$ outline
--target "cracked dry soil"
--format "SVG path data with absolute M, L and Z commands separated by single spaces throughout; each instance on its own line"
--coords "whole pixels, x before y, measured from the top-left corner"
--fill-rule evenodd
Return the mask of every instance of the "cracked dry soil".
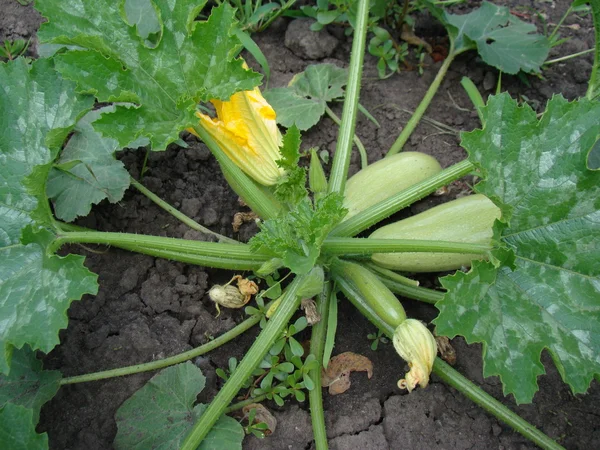
M 61 332 L 61 344 L 43 360 L 46 368 L 59 370 L 67 376 L 140 363 L 186 351 L 227 330 L 243 319 L 241 312 L 224 309 L 218 320 L 206 293 L 209 286 L 229 280 L 231 273 L 160 260 L 115 249 L 93 253 L 75 246 L 68 250 L 86 255 L 86 265 L 99 275 L 100 293 L 71 304 L 69 328 Z M 433 376 L 431 386 L 407 396 L 396 388 L 396 381 L 406 368 L 389 343 L 372 352 L 366 336 L 375 329 L 345 301 L 341 301 L 335 354 L 349 350 L 369 357 L 374 363 L 374 377 L 368 381 L 364 373 L 353 374 L 351 390 L 338 396 L 323 395 L 331 450 L 436 449 L 527 449 L 535 446 Z M 258 230 L 253 223 L 245 224 L 235 236 L 230 225 L 235 212 L 243 211 L 205 146 L 189 139 L 190 149 L 173 148 L 149 157 L 149 170 L 143 180 L 147 187 L 194 219 L 218 232 L 246 241 Z M 504 398 L 498 378 L 482 379 L 481 348 L 457 338 L 452 341 L 459 355 L 455 368 L 569 449 L 600 448 L 599 414 L 600 388 L 595 381 L 587 395 L 572 396 L 546 354 L 542 355 L 548 374 L 539 378 L 540 390 L 533 405 L 516 406 L 512 398 Z M 47 431 L 52 449 L 111 449 L 116 430 L 114 415 L 118 407 L 154 374 L 144 374 L 64 387 L 43 409 L 38 432 Z M 361 102 L 381 123 L 380 129 L 361 116 L 356 131 L 368 149 L 370 163 L 382 157 L 409 117 L 402 109 L 414 110 L 440 66 L 429 60 L 423 76 L 408 70 L 385 80 L 378 80 L 373 57 L 366 55 Z M 271 63 L 271 87 L 282 86 L 308 65 L 324 61 L 347 67 L 351 43 L 339 29 L 320 36 L 304 31 L 306 25 L 280 20 L 265 33 L 253 36 Z M 80 224 L 101 230 L 131 232 L 202 240 L 206 238 L 175 220 L 132 189 L 118 205 L 100 204 Z M 467 74 L 486 96 L 494 89 L 498 72 L 482 63 L 473 52 L 461 56 L 453 65 L 426 115 L 458 130 L 473 130 L 479 122 L 458 82 Z M 503 84 L 514 96 L 523 95 L 540 108 L 554 92 L 571 99 L 584 94 L 592 60 L 591 56 L 552 66 L 544 72 L 545 79 L 529 77 L 529 87 L 513 77 L 503 77 Z M 247 437 L 244 449 L 311 449 L 313 444 L 308 406 L 290 401 L 282 408 L 267 403 L 279 421 L 276 433 L 263 440 Z M 422 122 L 405 148 L 434 155 L 446 167 L 466 157 L 456 134 L 446 134 Z M 29 54 L 36 56 L 36 31 L 42 19 L 30 6 L 26 7 L 13 0 L 0 0 L 0 39 L 33 38 Z M 207 386 L 200 396 L 202 402 L 210 401 L 220 386 L 213 369 L 225 366 L 230 355 L 240 358 L 255 338 L 255 330 L 195 362 L 207 376 Z M 551 53 L 554 57 L 590 48 L 595 44 L 590 19 L 570 16 L 563 31 L 572 39 Z M 333 153 L 338 128 L 327 118 L 303 136 L 303 149 L 316 145 Z M 501 2 L 536 19 L 530 8 L 546 13 L 554 24 L 568 7 L 569 1 L 540 2 L 520 1 Z M 425 199 L 399 215 L 414 214 L 458 195 L 467 185 L 456 182 L 445 196 Z M 443 40 L 444 30 L 425 15 L 417 15 L 417 34 L 427 39 Z M 405 299 L 408 315 L 427 320 L 435 318 L 435 308 Z M 144 153 L 127 151 L 120 156 L 134 177 L 138 177 Z M 423 277 L 424 286 L 435 286 L 435 277 Z M 352 158 L 351 173 L 358 171 L 357 154 Z M 480 4 L 474 0 L 458 12 Z M 333 107 L 341 115 L 341 104 Z

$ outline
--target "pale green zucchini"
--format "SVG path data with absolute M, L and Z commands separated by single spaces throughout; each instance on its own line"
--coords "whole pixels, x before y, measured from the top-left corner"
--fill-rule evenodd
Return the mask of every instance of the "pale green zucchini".
M 418 152 L 402 152 L 373 163 L 357 173 L 346 182 L 344 206 L 348 211 L 345 220 L 375 204 L 388 198 L 440 172 L 442 168 L 435 158 L 429 155 Z
M 492 228 L 495 220 L 501 217 L 500 209 L 484 195 L 476 194 L 451 201 L 432 208 L 419 214 L 380 228 L 371 234 L 370 238 L 385 239 L 406 239 L 460 242 L 478 244 L 489 244 L 493 235 Z M 407 252 L 405 253 L 380 253 L 372 255 L 372 259 L 377 265 L 390 269 L 408 272 L 431 272 L 453 270 L 470 266 L 472 260 L 481 259 L 483 255 L 454 253 L 423 253 Z

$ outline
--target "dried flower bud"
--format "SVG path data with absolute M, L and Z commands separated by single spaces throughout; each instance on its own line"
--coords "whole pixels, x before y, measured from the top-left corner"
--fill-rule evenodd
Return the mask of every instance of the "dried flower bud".
M 241 308 L 249 302 L 252 296 L 258 292 L 258 286 L 253 281 L 243 278 L 239 275 L 235 275 L 226 285 L 214 285 L 208 292 L 210 299 L 215 302 L 218 313 L 220 314 L 220 310 L 219 305 L 229 308 Z M 232 281 L 237 281 L 237 288 L 231 285 Z
M 309 298 L 310 299 L 303 299 L 301 302 L 301 308 L 304 312 L 307 320 L 308 325 L 312 326 L 316 323 L 320 322 L 321 318 L 320 314 L 318 313 L 316 304 L 314 300 Z
M 429 381 L 429 377 L 437 352 L 437 347 L 435 339 L 432 334 L 423 323 L 414 319 L 407 319 L 396 328 L 393 338 L 393 343 L 397 352 L 402 358 L 408 362 L 410 370 L 398 383 L 399 388 L 406 389 L 410 392 L 418 385 L 422 387 L 426 387 Z

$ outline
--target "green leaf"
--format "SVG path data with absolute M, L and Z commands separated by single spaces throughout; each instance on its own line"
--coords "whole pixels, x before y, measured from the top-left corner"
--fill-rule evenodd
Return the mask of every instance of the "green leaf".
M 314 206 L 308 197 L 298 203 L 292 210 L 277 218 L 268 220 L 260 224 L 261 231 L 251 239 L 250 243 L 255 250 L 262 251 L 272 256 L 282 258 L 284 265 L 298 275 L 307 274 L 315 265 L 320 254 L 321 245 L 329 232 L 345 215 L 347 211 L 342 207 L 343 199 L 340 194 L 333 193 L 315 200 Z
M 261 75 L 244 69 L 242 59 L 232 59 L 239 46 L 239 40 L 232 34 L 235 10 L 226 3 L 213 9 L 209 19 L 203 23 L 194 21 L 207 1 L 181 0 L 154 0 L 163 26 L 162 38 L 155 48 L 148 48 L 138 35 L 137 29 L 124 21 L 119 3 L 112 0 L 83 1 L 77 0 L 48 0 L 35 5 L 49 21 L 43 24 L 38 34 L 41 41 L 82 47 L 83 51 L 70 51 L 57 55 L 57 67 L 66 78 L 74 80 L 82 91 L 92 93 L 102 102 L 124 102 L 130 105 L 119 105 L 113 113 L 104 115 L 94 123 L 94 128 L 106 136 L 117 139 L 122 148 L 140 136 L 149 137 L 153 149 L 161 150 L 177 139 L 180 131 L 196 123 L 195 109 L 197 102 L 212 99 L 228 100 L 234 92 L 253 89 L 260 81 Z
M 22 406 L 9 403 L 0 409 L 0 448 L 14 450 L 44 450 L 48 449 L 48 437 L 46 433 L 40 434 L 36 433 L 33 421 L 33 411 Z
M 46 188 L 48 197 L 54 200 L 54 210 L 57 217 L 68 222 L 72 221 L 79 216 L 86 216 L 90 212 L 92 204 L 96 204 L 105 199 L 115 203 L 121 200 L 130 183 L 130 177 L 122 162 L 115 160 L 114 153 L 121 148 L 115 139 L 106 138 L 94 130 L 92 123 L 104 113 L 114 111 L 114 105 L 89 112 L 75 126 L 75 132 L 61 153 L 59 158 L 50 172 Z
M 157 9 L 152 0 L 124 0 L 123 7 L 127 21 L 130 25 L 135 26 L 139 37 L 144 40 L 144 45 L 151 48 L 155 48 L 160 41 L 162 33 L 162 24 L 159 18 Z
M 163 370 L 151 379 L 118 409 L 115 417 L 118 429 L 114 444 L 116 449 L 174 449 L 179 449 L 185 437 L 207 406 L 202 404 L 193 406 L 199 393 L 205 388 L 205 378 L 200 370 L 189 361 Z M 228 449 L 240 449 L 244 434 L 243 427 L 234 419 L 223 415 L 217 422 L 198 448 L 200 450 Z
M 24 227 L 37 221 L 47 224 L 51 222 L 51 212 L 45 199 L 44 184 L 48 168 L 39 167 L 32 176 L 35 166 L 43 166 L 52 162 L 65 138 L 79 117 L 93 106 L 93 97 L 74 95 L 74 84 L 59 77 L 49 60 L 39 60 L 29 66 L 23 58 L 0 65 L 0 123 L 4 124 L 0 137 L 0 153 L 2 157 L 2 164 L 0 168 L 0 248 L 17 244 L 21 236 L 21 231 Z
M 285 170 L 285 174 L 278 179 L 275 189 L 275 194 L 278 200 L 288 204 L 295 205 L 308 195 L 306 187 L 306 169 L 297 165 L 301 155 L 299 152 L 301 141 L 300 132 L 296 126 L 292 126 L 287 131 L 283 139 L 283 144 L 281 148 L 282 159 L 277 161 L 277 164 Z
M 73 83 L 60 78 L 49 60 L 38 60 L 29 66 L 23 59 L 0 65 L 0 120 L 5 126 L 0 136 L 0 154 L 4 163 L 0 166 L 0 318 L 0 373 L 9 374 L 12 350 L 29 344 L 33 350 L 50 351 L 59 341 L 57 332 L 67 324 L 66 312 L 72 300 L 79 299 L 84 293 L 97 293 L 96 277 L 83 266 L 83 257 L 71 255 L 62 258 L 51 254 L 46 249 L 55 236 L 49 229 L 54 224 L 45 194 L 45 184 L 50 165 L 67 135 L 79 118 L 92 107 L 94 98 L 75 94 Z
M 600 173 L 586 168 L 587 153 L 597 137 L 600 104 L 582 100 L 570 103 L 561 97 L 553 97 L 540 121 L 528 104 L 521 107 L 506 94 L 491 98 L 484 112 L 488 120 L 485 129 L 463 135 L 463 145 L 469 153 L 470 160 L 481 169 L 484 180 L 474 190 L 488 196 L 501 208 L 506 225 L 501 231 L 501 241 L 505 246 L 494 253 L 493 263 L 475 262 L 471 271 L 444 278 L 442 282 L 449 292 L 436 306 L 441 310 L 436 322 L 438 333 L 450 336 L 461 334 L 470 342 L 483 342 L 484 376 L 499 375 L 504 385 L 504 392 L 513 394 L 518 403 L 530 402 L 537 389 L 537 376 L 545 372 L 539 356 L 545 348 L 549 351 L 564 381 L 570 385 L 574 393 L 585 392 L 595 374 L 600 373 L 600 232 Z
M 310 65 L 305 71 L 298 74 L 292 79 L 287 88 L 276 88 L 265 92 L 264 96 L 277 113 L 277 122 L 286 127 L 296 126 L 303 131 L 307 130 L 316 124 L 324 114 L 327 102 L 344 96 L 343 88 L 347 82 L 347 71 L 332 64 Z
M 446 27 L 454 43 L 454 49 L 457 53 L 476 48 L 484 61 L 504 72 L 511 74 L 515 74 L 521 70 L 528 72 L 539 72 L 541 66 L 546 59 L 550 48 L 550 43 L 543 35 L 536 33 L 536 26 L 522 21 L 510 13 L 509 8 L 495 5 L 484 1 L 481 6 L 468 14 L 460 15 L 447 14 L 430 2 L 426 2 L 429 9 Z
M 35 357 L 35 353 L 25 346 L 23 349 L 13 352 L 10 375 L 6 376 L 0 374 L 0 408 L 3 408 L 6 404 L 10 403 L 23 406 L 33 411 L 33 420 L 36 425 L 38 423 L 41 406 L 54 397 L 60 386 L 59 382 L 61 378 L 60 372 L 56 371 L 44 371 L 42 368 L 42 363 Z

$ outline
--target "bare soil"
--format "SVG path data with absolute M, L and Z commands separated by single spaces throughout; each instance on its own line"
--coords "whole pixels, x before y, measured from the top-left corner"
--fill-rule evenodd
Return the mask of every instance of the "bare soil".
M 115 249 L 98 249 L 100 253 L 75 246 L 68 250 L 86 255 L 86 265 L 99 275 L 100 292 L 71 305 L 69 327 L 61 333 L 61 345 L 44 358 L 45 367 L 69 376 L 150 361 L 188 350 L 233 327 L 244 318 L 241 312 L 225 309 L 218 319 L 206 293 L 210 286 L 230 279 L 231 273 L 160 260 Z M 323 395 L 331 450 L 370 449 L 524 449 L 536 447 L 433 376 L 431 386 L 406 396 L 395 384 L 406 368 L 389 343 L 372 352 L 367 336 L 375 328 L 345 301 L 341 302 L 335 353 L 354 351 L 372 359 L 375 373 L 370 381 L 363 373 L 352 375 L 352 389 L 340 396 Z M 206 147 L 190 138 L 188 150 L 174 146 L 165 152 L 151 154 L 143 182 L 148 188 L 201 223 L 217 232 L 246 241 L 257 231 L 255 224 L 246 224 L 234 235 L 231 224 L 234 213 L 242 210 Z M 540 390 L 532 405 L 515 405 L 513 398 L 504 398 L 498 378 L 482 379 L 481 347 L 457 338 L 452 341 L 459 355 L 455 368 L 569 449 L 600 448 L 599 410 L 600 388 L 595 381 L 587 395 L 573 395 L 562 382 L 547 353 L 543 355 L 548 374 L 539 378 Z M 43 408 L 39 430 L 48 432 L 52 449 L 111 449 L 116 430 L 114 416 L 117 408 L 152 376 L 153 372 L 121 378 L 62 387 L 56 397 Z M 373 57 L 366 55 L 360 102 L 379 120 L 380 128 L 361 116 L 356 131 L 367 147 L 370 163 L 382 157 L 409 118 L 408 112 L 416 107 L 441 64 L 426 59 L 424 75 L 408 70 L 384 80 L 378 80 Z M 119 204 L 101 204 L 80 224 L 106 231 L 122 231 L 202 240 L 206 237 L 185 227 L 131 188 Z M 458 81 L 468 75 L 485 95 L 494 91 L 498 74 L 472 52 L 462 56 L 453 65 L 426 116 L 459 130 L 469 131 L 480 125 Z M 514 77 L 503 76 L 502 86 L 540 109 L 555 92 L 571 99 L 584 95 L 592 61 L 591 55 L 548 67 L 540 78 L 528 77 L 528 85 Z M 350 43 L 341 30 L 331 29 L 333 48 L 329 56 L 319 61 L 303 58 L 282 44 L 289 22 L 281 19 L 265 33 L 253 36 L 267 57 L 273 73 L 269 87 L 284 86 L 293 75 L 318 62 L 329 62 L 345 67 L 349 60 Z M 282 408 L 267 403 L 279 421 L 276 433 L 262 441 L 250 436 L 244 442 L 244 449 L 309 449 L 313 445 L 308 405 L 289 402 Z M 404 148 L 432 154 L 446 167 L 466 157 L 456 134 L 446 133 L 423 121 Z M 33 38 L 29 53 L 35 57 L 37 45 L 35 33 L 42 19 L 30 6 L 26 7 L 13 0 L 0 0 L 0 39 Z M 213 373 L 216 367 L 225 367 L 230 356 L 240 358 L 256 337 L 254 329 L 232 343 L 195 361 L 208 378 L 201 400 L 209 401 L 221 385 Z M 569 17 L 561 33 L 572 39 L 551 53 L 557 57 L 594 47 L 590 17 Z M 502 2 L 543 29 L 535 11 L 543 12 L 555 24 L 569 5 L 569 1 L 519 1 Z M 303 136 L 303 148 L 318 146 L 333 155 L 338 129 L 332 121 L 326 118 Z M 443 40 L 443 29 L 424 15 L 417 17 L 417 34 L 429 40 Z M 456 182 L 445 196 L 425 199 L 402 214 L 412 214 L 456 196 L 468 186 Z M 404 299 L 409 316 L 430 320 L 437 314 L 434 307 Z M 144 156 L 141 152 L 124 152 L 121 157 L 134 177 L 138 177 Z M 423 286 L 436 286 L 436 277 L 423 277 Z M 358 156 L 353 156 L 351 172 L 358 171 Z M 463 10 L 480 4 L 472 0 Z M 333 107 L 341 115 L 341 104 Z

